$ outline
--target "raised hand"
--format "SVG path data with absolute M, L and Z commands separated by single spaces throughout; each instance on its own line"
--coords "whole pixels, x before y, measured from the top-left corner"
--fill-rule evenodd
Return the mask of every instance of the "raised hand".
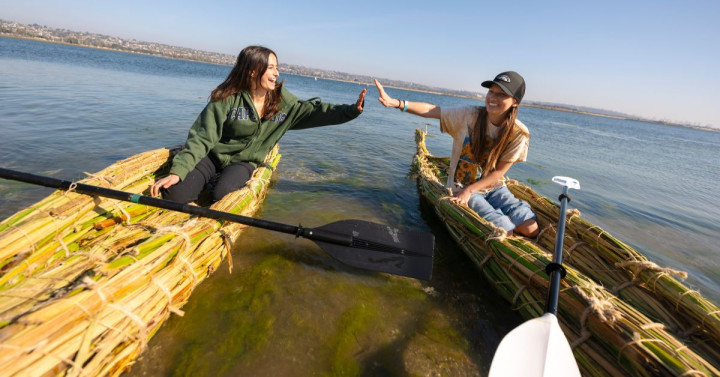
M 378 99 L 381 104 L 386 107 L 392 107 L 396 108 L 400 106 L 400 100 L 394 99 L 389 96 L 385 91 L 383 87 L 376 78 L 374 81 L 379 93 L 379 97 Z
M 356 103 L 357 107 L 358 110 L 362 112 L 364 107 L 364 102 L 365 96 L 367 92 L 367 89 L 363 89 L 360 94 L 358 99 Z

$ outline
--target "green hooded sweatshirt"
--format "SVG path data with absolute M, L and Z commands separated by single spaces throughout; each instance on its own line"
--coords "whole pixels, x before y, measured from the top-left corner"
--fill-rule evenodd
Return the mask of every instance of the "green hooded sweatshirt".
M 184 148 L 174 157 L 170 173 L 178 175 L 182 181 L 203 157 L 208 155 L 224 167 L 237 162 L 248 162 L 256 166 L 262 163 L 269 152 L 284 134 L 290 129 L 302 129 L 344 123 L 357 117 L 361 113 L 355 104 L 349 105 L 324 104 L 317 97 L 306 101 L 300 100 L 282 87 L 280 109 L 276 115 L 269 119 L 260 120 L 248 92 L 242 92 L 229 97 L 222 101 L 209 102 L 190 129 Z

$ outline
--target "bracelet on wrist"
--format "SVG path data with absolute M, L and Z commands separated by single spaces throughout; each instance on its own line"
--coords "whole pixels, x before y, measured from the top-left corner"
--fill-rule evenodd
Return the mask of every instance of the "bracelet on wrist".
M 404 101 L 404 107 L 402 111 L 405 112 L 408 110 L 409 102 L 410 101 Z

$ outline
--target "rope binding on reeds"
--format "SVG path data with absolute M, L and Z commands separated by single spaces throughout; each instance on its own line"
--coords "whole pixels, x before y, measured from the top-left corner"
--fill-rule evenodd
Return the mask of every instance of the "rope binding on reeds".
M 574 349 L 592 337 L 592 333 L 587 327 L 587 322 L 590 315 L 595 315 L 601 322 L 606 323 L 611 327 L 623 316 L 622 312 L 612 303 L 611 299 L 605 299 L 602 294 L 603 287 L 589 281 L 585 286 L 575 285 L 567 289 L 577 293 L 582 299 L 586 301 L 587 305 L 580 318 L 580 324 L 581 328 L 580 335 L 570 346 Z
M 664 371 L 666 375 L 701 376 L 720 375 L 716 366 L 720 356 L 720 309 L 697 292 L 686 287 L 673 276 L 686 279 L 687 273 L 670 268 L 663 268 L 645 261 L 642 254 L 616 239 L 600 227 L 582 219 L 579 209 L 571 209 L 566 212 L 568 228 L 564 259 L 572 269 L 568 273 L 569 286 L 563 289 L 562 300 L 570 304 L 572 312 L 560 313 L 561 321 L 579 335 L 571 344 L 577 357 L 590 365 L 597 361 L 608 365 L 599 366 L 611 375 L 643 374 L 634 369 L 643 364 Z M 540 232 L 534 239 L 510 238 L 493 244 L 488 238 L 498 236 L 487 222 L 476 218 L 467 208 L 446 202 L 451 194 L 440 181 L 445 175 L 439 170 L 447 168 L 447 159 L 430 155 L 425 146 L 422 133 L 418 132 L 415 137 L 418 144 L 413 170 L 417 175 L 418 189 L 431 203 L 451 235 L 512 306 L 513 310 L 519 310 L 525 315 L 537 315 L 542 310 L 538 295 L 544 283 L 534 276 L 542 276 L 539 266 L 552 248 L 551 239 L 559 211 L 555 203 L 536 193 L 526 184 L 508 182 L 508 186 L 536 209 L 542 224 Z M 667 314 L 680 323 L 686 323 L 692 332 L 679 333 Z M 537 257 L 524 264 L 518 254 Z M 614 288 L 605 288 L 595 281 L 602 281 Z M 607 337 L 603 332 L 618 332 Z M 593 364 L 587 370 L 599 367 Z
M 629 269 L 634 275 L 638 276 L 646 271 L 657 272 L 658 275 L 673 275 L 682 279 L 685 280 L 688 276 L 687 272 L 666 267 L 667 268 L 662 268 L 653 262 L 645 260 L 646 261 L 630 260 L 628 261 L 615 263 L 616 268 L 617 267 Z

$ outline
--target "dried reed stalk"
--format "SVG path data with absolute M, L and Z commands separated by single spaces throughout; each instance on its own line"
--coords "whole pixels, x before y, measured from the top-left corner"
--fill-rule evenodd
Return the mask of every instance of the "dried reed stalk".
M 149 339 L 172 313 L 182 315 L 181 309 L 196 286 L 217 269 L 225 256 L 229 256 L 228 240 L 234 240 L 245 226 L 111 200 L 94 201 L 80 195 L 55 193 L 5 222 L 7 232 L 0 231 L 0 243 L 5 236 L 18 240 L 18 233 L 23 233 L 24 244 L 7 253 L 0 282 L 0 367 L 3 376 L 66 374 L 72 376 L 117 375 L 128 368 L 145 347 Z M 106 187 L 146 193 L 154 177 L 164 173 L 171 154 L 152 152 L 119 162 L 88 179 L 93 185 L 106 181 Z M 269 155 L 265 165 L 256 169 L 250 185 L 225 197 L 211 208 L 249 216 L 253 214 L 265 197 L 272 171 L 280 159 L 277 146 Z M 53 209 L 59 213 L 71 210 L 76 216 L 42 222 Z M 52 223 L 52 237 L 36 232 L 48 232 L 47 223 Z
M 558 316 L 564 331 L 573 346 L 574 355 L 583 374 L 589 376 L 629 375 L 634 376 L 670 376 L 685 375 L 705 376 L 718 375 L 717 361 L 706 357 L 684 343 L 666 329 L 666 325 L 636 309 L 630 300 L 625 300 L 612 291 L 605 288 L 589 274 L 597 261 L 593 259 L 593 253 L 588 251 L 588 261 L 576 250 L 570 250 L 566 265 L 568 273 L 562 284 Z M 554 242 L 536 242 L 522 237 L 509 237 L 466 207 L 456 205 L 448 200 L 448 193 L 444 186 L 448 160 L 431 156 L 425 147 L 423 131 L 416 132 L 417 152 L 414 162 L 414 172 L 417 176 L 419 191 L 432 205 L 454 239 L 493 284 L 497 291 L 528 319 L 542 315 L 549 283 L 544 268 L 551 261 Z M 644 291 L 638 298 L 655 298 Z M 596 248 L 594 254 L 606 252 L 601 248 Z M 549 223 L 550 219 L 540 220 L 541 225 Z
M 686 279 L 687 273 L 668 268 L 662 268 L 637 251 L 614 237 L 599 227 L 581 218 L 577 210 L 569 212 L 566 227 L 566 240 L 564 247 L 565 262 L 592 278 L 654 320 L 665 324 L 670 332 L 683 339 L 697 351 L 720 363 L 720 308 L 697 292 L 689 288 L 676 278 Z M 539 237 L 537 243 L 548 249 L 553 249 L 555 230 L 553 224 L 557 224 L 559 213 L 558 206 L 533 191 L 527 186 L 515 181 L 510 181 L 508 187 L 520 198 L 532 204 L 541 221 L 549 231 Z

